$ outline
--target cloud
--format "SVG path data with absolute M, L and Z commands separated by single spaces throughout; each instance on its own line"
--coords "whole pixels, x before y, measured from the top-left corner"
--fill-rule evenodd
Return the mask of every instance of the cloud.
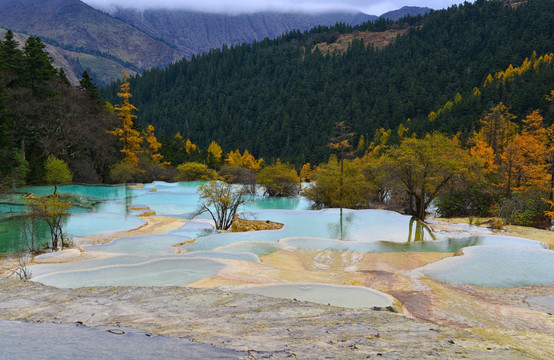
M 180 9 L 218 13 L 247 13 L 263 11 L 293 11 L 318 12 L 332 10 L 343 10 L 360 11 L 373 15 L 380 15 L 388 11 L 395 10 L 405 6 L 424 6 L 436 9 L 443 8 L 462 1 L 444 0 L 231 0 L 205 0 L 201 1 L 193 0 L 81 0 L 96 8 L 111 12 L 118 7 L 126 8 L 145 9 L 165 8 L 172 9 Z

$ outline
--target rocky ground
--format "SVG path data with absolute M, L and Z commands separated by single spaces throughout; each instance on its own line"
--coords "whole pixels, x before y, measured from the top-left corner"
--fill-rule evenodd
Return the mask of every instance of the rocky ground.
M 179 288 L 128 288 L 124 287 L 65 289 L 59 289 L 30 282 L 0 279 L 0 319 L 38 322 L 79 323 L 89 326 L 120 326 L 169 336 L 182 337 L 228 349 L 247 352 L 251 358 L 351 359 L 362 358 L 417 359 L 430 358 L 515 359 L 544 359 L 553 357 L 554 341 L 552 334 L 500 328 L 464 328 L 440 325 L 409 318 L 401 314 L 367 309 L 347 309 L 302 302 L 223 292 L 209 289 Z
M 237 350 L 237 358 L 361 359 L 366 358 L 409 359 L 461 358 L 480 359 L 554 359 L 554 286 L 504 289 L 462 285 L 451 285 L 425 278 L 414 269 L 452 254 L 412 253 L 364 254 L 309 250 L 281 250 L 262 258 L 263 264 L 247 264 L 222 271 L 215 277 L 200 281 L 187 288 L 107 287 L 72 289 L 58 289 L 31 282 L 0 278 L 0 320 L 83 324 L 87 326 L 118 326 L 211 344 L 219 348 Z M 396 308 L 397 312 L 369 309 L 349 309 L 304 302 L 225 292 L 212 288 L 223 285 L 297 281 L 367 286 L 394 296 L 402 305 Z M 128 234 L 132 235 L 163 232 L 178 227 L 180 223 L 169 218 L 147 218 L 147 225 Z M 63 261 L 88 255 L 74 249 Z

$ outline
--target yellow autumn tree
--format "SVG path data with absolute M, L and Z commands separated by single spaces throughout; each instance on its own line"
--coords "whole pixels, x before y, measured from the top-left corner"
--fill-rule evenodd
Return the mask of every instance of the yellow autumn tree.
M 407 194 L 404 205 L 407 213 L 424 221 L 427 208 L 438 195 L 440 191 L 446 188 L 448 183 L 455 180 L 467 171 L 468 156 L 465 150 L 461 148 L 455 139 L 451 139 L 440 133 L 431 133 L 420 139 L 414 137 L 403 139 L 399 146 L 391 149 L 388 153 L 386 165 L 390 183 L 394 184 L 398 193 Z
M 554 124 L 551 124 L 546 130 L 545 134 L 546 138 L 546 143 L 547 151 L 546 156 L 548 165 L 548 169 L 550 176 L 550 184 L 549 199 L 551 202 L 554 201 Z M 554 105 L 554 90 L 552 90 L 546 98 Z
M 554 219 L 554 201 L 545 199 L 549 206 L 549 210 L 546 210 L 545 212 L 545 216 L 549 217 L 551 220 Z
M 546 99 L 551 102 L 554 103 L 554 90 L 551 90 L 550 94 L 546 95 Z
M 353 209 L 360 208 L 367 208 L 371 200 L 374 189 L 373 184 L 368 181 L 364 175 L 362 162 L 359 158 L 349 159 L 344 159 L 341 164 L 336 155 L 332 154 L 327 164 L 323 164 L 317 170 L 317 180 L 305 189 L 304 196 L 314 203 L 318 207 L 349 208 Z M 341 183 L 341 175 L 342 177 L 342 186 Z
M 138 169 L 138 155 L 141 151 L 141 144 L 143 140 L 139 132 L 133 128 L 134 120 L 138 117 L 132 112 L 138 110 L 135 106 L 131 104 L 129 100 L 132 96 L 130 89 L 129 76 L 124 69 L 123 72 L 123 82 L 120 88 L 121 92 L 117 93 L 117 96 L 122 98 L 123 100 L 122 104 L 116 105 L 114 108 L 120 121 L 121 121 L 122 127 L 109 132 L 111 134 L 118 136 L 123 145 L 121 152 L 125 155 L 124 162 Z
M 470 150 L 470 156 L 472 157 L 475 168 L 474 170 L 470 172 L 470 175 L 478 177 L 485 177 L 479 180 L 487 182 L 487 180 L 493 178 L 497 171 L 498 167 L 495 161 L 495 154 L 493 149 L 483 139 L 479 138 L 474 138 L 474 143 Z
M 375 131 L 374 140 L 375 141 L 371 142 L 366 153 L 372 156 L 377 157 L 381 155 L 385 151 L 389 148 L 387 144 L 390 138 L 392 131 L 391 129 L 385 130 L 384 128 L 380 128 Z M 398 130 L 398 135 L 401 140 L 409 129 L 400 124 Z
M 264 162 L 265 161 L 261 158 L 257 159 L 245 149 L 245 150 L 242 157 L 242 163 L 244 167 L 251 169 L 255 171 L 259 171 Z
M 157 139 L 154 132 L 156 130 L 152 124 L 148 125 L 144 136 L 146 141 L 148 145 L 148 152 L 154 162 L 165 165 L 168 165 L 167 161 L 162 163 L 163 155 L 160 154 L 159 151 L 162 145 Z
M 524 146 L 522 164 L 521 168 L 523 179 L 527 185 L 536 186 L 543 188 L 547 188 L 548 180 L 547 171 L 551 154 L 554 150 L 549 145 L 547 130 L 543 125 L 544 118 L 540 115 L 539 110 L 535 110 L 524 119 L 522 120 L 523 124 L 523 130 L 521 135 Z
M 207 150 L 208 155 L 207 156 L 207 163 L 210 168 L 214 168 L 218 169 L 222 161 L 222 156 L 223 152 L 221 147 L 214 141 L 212 141 L 208 147 Z
M 257 159 L 252 155 L 245 149 L 242 155 L 238 149 L 234 151 L 230 151 L 225 160 L 229 164 L 233 166 L 238 166 L 253 170 L 257 172 L 260 169 L 264 162 L 263 158 Z
M 257 181 L 264 189 L 265 194 L 274 197 L 289 197 L 298 195 L 300 188 L 300 179 L 296 170 L 290 165 L 281 163 L 278 158 L 276 164 L 264 167 L 258 174 Z
M 307 163 L 303 165 L 300 172 L 300 178 L 302 182 L 308 182 L 312 180 L 313 173 L 312 171 L 311 164 L 309 163 Z
M 192 155 L 198 151 L 198 147 L 189 139 L 187 139 L 185 143 L 185 151 L 187 154 L 188 155 Z

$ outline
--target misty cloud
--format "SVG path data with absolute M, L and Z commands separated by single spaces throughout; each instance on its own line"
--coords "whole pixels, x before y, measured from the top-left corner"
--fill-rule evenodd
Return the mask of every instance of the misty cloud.
M 319 12 L 331 10 L 343 10 L 360 11 L 373 15 L 380 15 L 385 12 L 398 9 L 404 6 L 424 6 L 436 9 L 448 7 L 452 4 L 461 2 L 461 0 L 371 0 L 254 0 L 205 0 L 201 1 L 193 0 L 81 0 L 91 6 L 110 12 L 119 7 L 125 8 L 146 9 L 166 8 L 171 9 L 181 9 L 217 13 L 247 13 L 263 11 L 288 11 Z

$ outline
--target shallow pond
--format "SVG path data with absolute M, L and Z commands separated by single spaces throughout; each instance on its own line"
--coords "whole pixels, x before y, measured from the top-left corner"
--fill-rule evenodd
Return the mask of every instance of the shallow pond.
M 430 228 L 408 216 L 385 210 L 309 210 L 309 202 L 301 197 L 280 199 L 252 196 L 251 201 L 239 209 L 243 218 L 284 223 L 283 229 L 241 233 L 215 233 L 206 216 L 190 221 L 185 221 L 196 208 L 198 200 L 197 187 L 200 183 L 172 183 L 157 182 L 136 187 L 126 186 L 95 186 L 75 185 L 58 187 L 60 195 L 70 197 L 78 207 L 66 220 L 65 230 L 72 237 L 140 226 L 144 221 L 135 215 L 146 209 L 154 210 L 157 214 L 183 219 L 183 227 L 161 235 L 138 236 L 118 239 L 106 244 L 94 246 L 82 246 L 85 252 L 95 254 L 95 259 L 61 264 L 36 265 L 30 268 L 36 281 L 60 287 L 75 287 L 100 285 L 185 286 L 213 276 L 234 262 L 249 263 L 264 266 L 261 258 L 279 250 L 309 249 L 313 250 L 362 253 L 375 252 L 439 252 L 452 253 L 467 247 L 496 245 L 524 255 L 531 249 L 543 251 L 547 257 L 552 253 L 542 243 L 518 238 L 493 235 L 477 235 L 466 232 L 456 234 L 433 233 Z M 0 244 L 8 238 L 12 243 L 17 242 L 17 217 L 11 216 L 0 221 Z M 20 193 L 49 194 L 52 189 L 48 187 L 30 187 L 22 189 Z M 11 214 L 22 211 L 24 201 L 13 196 L 3 202 L 17 204 Z M 535 266 L 540 270 L 550 269 L 552 262 L 541 257 Z M 487 271 L 495 272 L 494 256 L 479 259 L 492 267 Z M 55 254 L 40 255 L 38 259 L 46 261 Z M 294 292 L 292 288 L 281 288 L 281 293 Z M 531 281 L 542 272 L 530 272 Z M 463 272 L 463 267 L 453 269 L 452 273 Z M 527 284 L 524 279 L 516 284 Z
M 489 245 L 464 248 L 464 256 L 449 257 L 425 266 L 421 270 L 427 277 L 441 281 L 456 284 L 466 284 L 497 287 L 513 287 L 534 285 L 543 286 L 554 285 L 554 252 L 550 250 L 524 247 Z
M 343 286 L 319 284 L 276 284 L 274 285 L 267 285 L 225 288 L 223 289 L 233 292 L 248 294 L 255 294 L 269 297 L 290 299 L 313 302 L 321 304 L 350 308 L 387 307 L 393 305 L 394 301 L 392 297 L 386 294 L 368 288 L 352 286 Z

